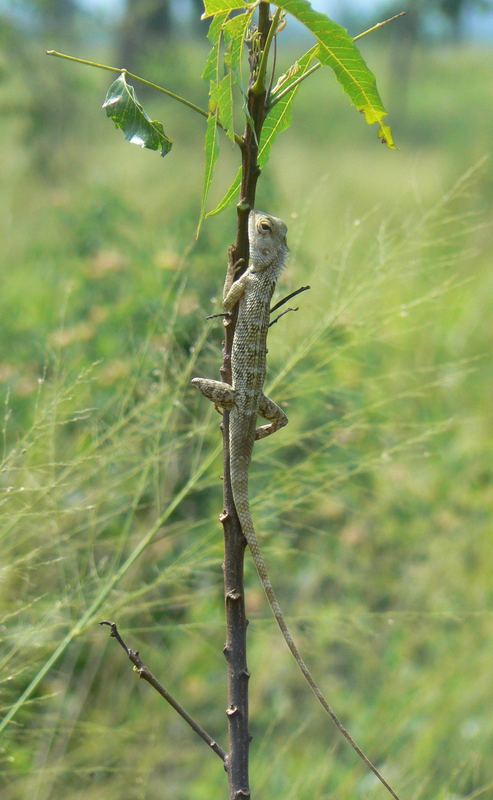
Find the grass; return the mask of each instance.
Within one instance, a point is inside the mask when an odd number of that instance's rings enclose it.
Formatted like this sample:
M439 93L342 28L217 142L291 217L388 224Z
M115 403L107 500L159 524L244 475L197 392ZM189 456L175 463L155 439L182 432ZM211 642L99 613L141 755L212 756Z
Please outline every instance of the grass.
M206 223L198 243L194 241L200 198L203 125L185 110L149 97L151 109L175 138L175 150L164 160L126 144L97 107L107 87L106 77L27 52L25 58L40 80L35 88L21 69L9 72L0 96L5 112L0 137L9 158L4 172L0 224L4 269L0 314L0 366L3 450L0 483L0 595L2 712L18 708L0 743L0 781L5 799L208 798L227 794L221 766L147 686L137 683L121 653L96 622L116 618L125 637L166 685L225 747L222 587L217 415L189 387L190 376L216 374L222 329L204 317L219 305L226 249L233 235L234 213ZM491 796L491 549L488 535L492 501L489 312L493 290L490 271L492 174L490 161L491 122L484 121L492 54L466 50L418 53L403 113L395 122L399 151L388 154L321 73L301 91L292 129L279 140L259 191L259 206L288 220L292 255L280 289L283 294L308 281L313 290L299 298L300 311L282 319L270 334L268 392L287 408L291 424L258 448L253 476L253 508L272 578L310 666L347 726L407 800L452 800ZM385 796L319 711L281 642L253 570L248 563L253 795L347 800ZM187 64L187 74L167 83L199 100L194 63L203 55L175 50L165 58ZM225 142L217 195L232 177L234 151ZM368 52L385 85L387 55ZM25 701L19 700L32 681L38 683Z

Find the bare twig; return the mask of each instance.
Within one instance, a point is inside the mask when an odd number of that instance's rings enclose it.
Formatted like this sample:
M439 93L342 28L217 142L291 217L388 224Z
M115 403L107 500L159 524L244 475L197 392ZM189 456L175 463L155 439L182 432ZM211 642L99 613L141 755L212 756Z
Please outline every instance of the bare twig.
M110 636L116 639L132 663L140 678L149 683L174 709L189 725L194 731L216 754L225 763L226 757L226 753L220 746L188 713L157 680L151 672L143 663L138 652L131 649L126 645L117 628L116 623L105 620L99 623L102 626L108 626L110 629Z
M205 319L210 320L218 318L229 318L230 316L230 312L222 312L214 314L210 315L207 315Z
M299 310L299 308L288 307L288 308L272 321L270 322L268 327L270 328L271 327L279 321L282 317L291 312L295 312Z
M301 287L293 292L289 294L276 303L270 310L271 314L291 299L301 293L310 289L311 287L308 285Z

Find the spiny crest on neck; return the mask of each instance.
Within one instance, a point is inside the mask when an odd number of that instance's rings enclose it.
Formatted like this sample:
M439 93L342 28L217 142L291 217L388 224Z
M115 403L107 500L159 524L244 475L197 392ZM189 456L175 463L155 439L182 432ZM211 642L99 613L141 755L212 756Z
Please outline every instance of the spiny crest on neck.
M280 219L260 211L252 210L249 216L249 234L250 268L253 272L260 272L269 269L273 274L274 279L277 279L285 264L289 251L287 244L287 225Z

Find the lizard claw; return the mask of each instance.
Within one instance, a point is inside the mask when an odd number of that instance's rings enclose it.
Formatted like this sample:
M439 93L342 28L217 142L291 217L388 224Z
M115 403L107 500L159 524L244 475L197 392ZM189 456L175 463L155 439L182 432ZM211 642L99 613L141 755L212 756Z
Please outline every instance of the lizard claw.
M244 267L246 262L244 258L239 258L233 265L233 270L235 277L238 272Z

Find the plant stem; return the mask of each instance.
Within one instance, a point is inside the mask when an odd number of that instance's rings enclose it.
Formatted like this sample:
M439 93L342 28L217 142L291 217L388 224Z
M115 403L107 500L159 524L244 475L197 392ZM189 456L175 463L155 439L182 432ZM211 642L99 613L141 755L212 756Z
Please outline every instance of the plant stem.
M320 61L307 70L300 76L283 89L276 93L268 103L268 111L291 91L322 66ZM372 26L354 37L353 36L353 43L406 15L407 12L403 11ZM318 45L315 45L301 57L305 57L311 50L315 55Z
M282 12L281 8L277 8L270 25L263 49L260 64L258 70L257 77L254 84L251 88L252 93L256 95L265 92L265 79L269 54L272 41L278 28L280 16Z
M224 511L220 518L223 525L225 549L224 566L225 611L226 615L226 641L224 652L227 662L229 752L226 761L228 775L230 800L248 800L250 796L248 769L250 736L248 726L248 687L249 675L246 656L247 647L246 642L247 622L245 610L244 585L244 555L246 545L234 504L231 481L229 437L229 412L224 412L222 425L223 443L223 489ZM246 125L242 143L242 177L240 201L237 207L237 230L236 243L230 248L229 257L235 264L242 258L246 269L249 256L248 221L250 210L254 208L257 181L260 173L257 161L260 135L265 117L265 89L259 94L254 94L253 87L258 63L250 60L250 82L247 99ZM222 366L220 372L223 381L231 384L231 352L237 317L237 308L224 323L225 334ZM268 2L259 5L258 29L261 39L261 48L264 52L270 27Z

